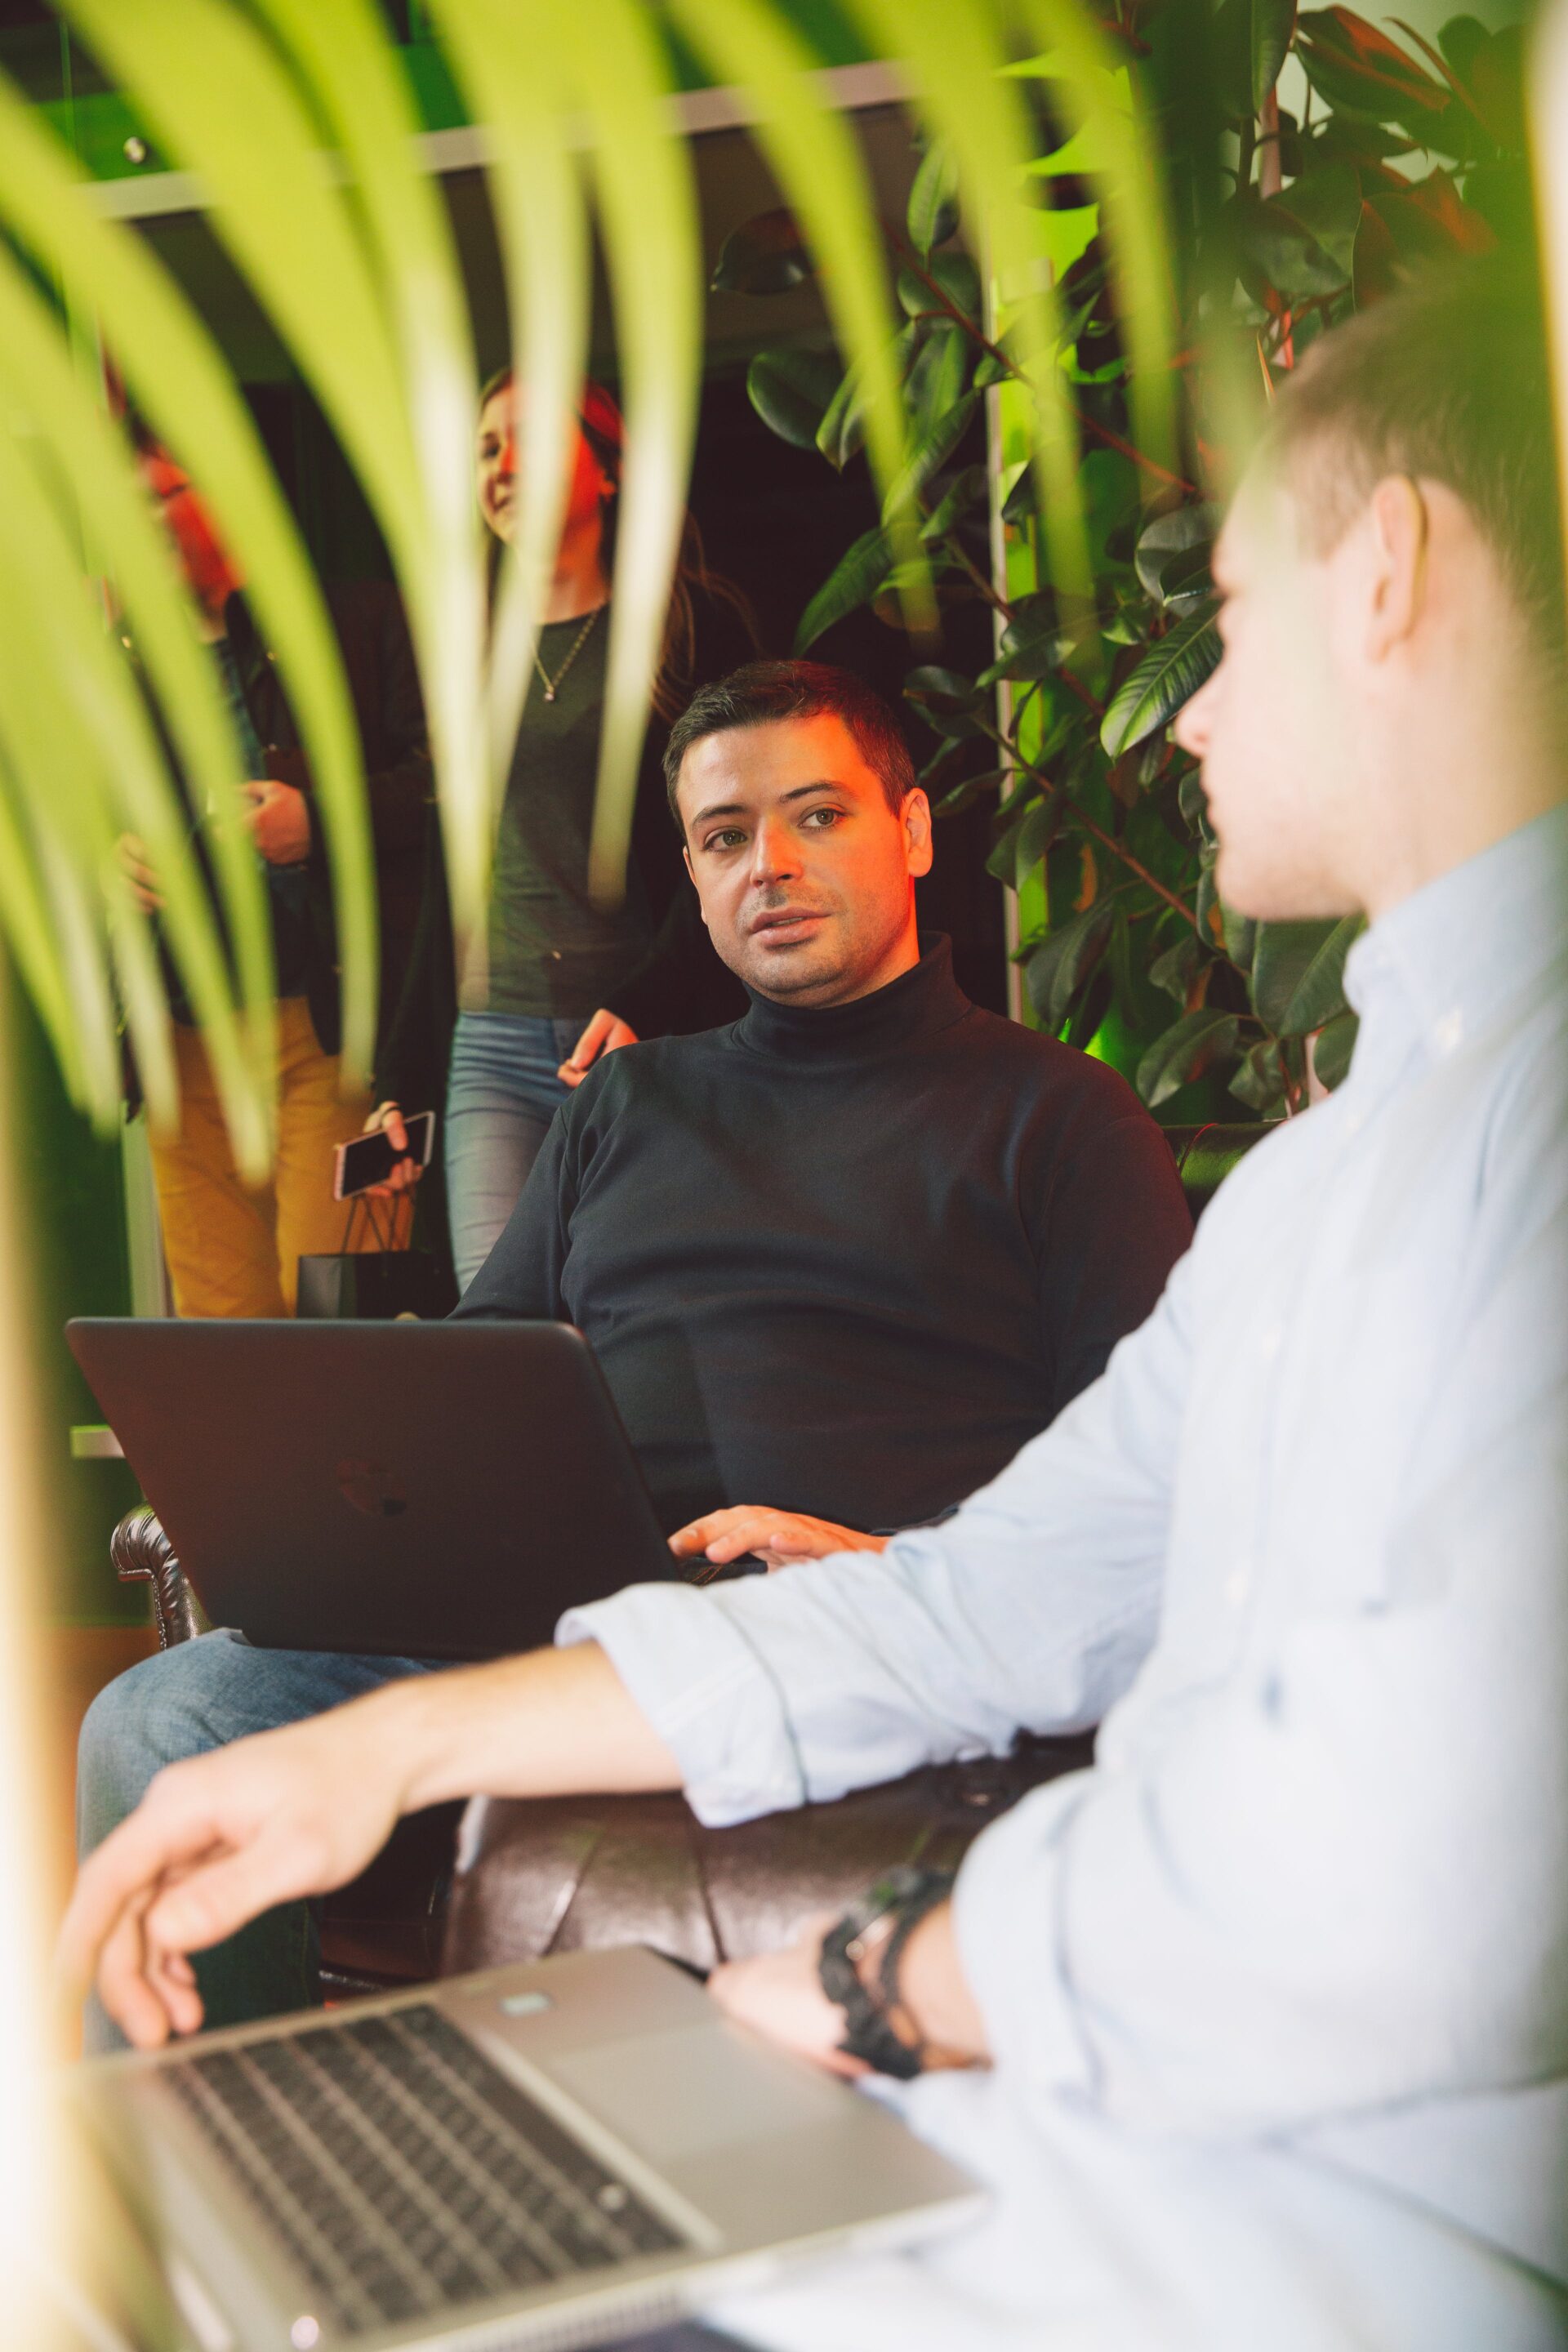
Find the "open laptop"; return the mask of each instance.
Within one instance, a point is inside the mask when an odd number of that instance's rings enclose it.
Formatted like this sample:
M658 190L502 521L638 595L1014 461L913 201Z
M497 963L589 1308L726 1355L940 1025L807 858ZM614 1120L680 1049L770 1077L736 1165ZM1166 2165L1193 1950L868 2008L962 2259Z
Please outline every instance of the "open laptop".
M646 1950L574 1954L438 1983L395 1996L215 2033L162 2053L98 2060L76 2071L72 2084L176 2311L183 2352L387 2352L406 2346L478 2352L585 2347L661 2326L805 2258L896 2245L978 2212L982 2192L877 2103L728 2022L687 1975Z
M70 1321L66 1337L210 1620L268 1646L462 1661L546 1644L564 1609L676 1571L631 1446L587 1342L573 1327L549 1322L356 1322L110 1318Z

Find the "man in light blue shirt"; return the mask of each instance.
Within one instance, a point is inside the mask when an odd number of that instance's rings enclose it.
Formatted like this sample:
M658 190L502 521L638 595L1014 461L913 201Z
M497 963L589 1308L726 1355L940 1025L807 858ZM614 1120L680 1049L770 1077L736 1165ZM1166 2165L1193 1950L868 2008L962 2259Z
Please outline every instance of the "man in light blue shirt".
M200 2022L186 1959L269 1903L346 1881L405 1810L455 1794L682 1785L705 1821L731 1822L1041 1733L1103 1722L1095 1768L1041 1789L975 1843L950 1899L927 1910L904 1945L888 2021L927 2070L900 2095L911 2124L994 2182L989 2220L917 2255L852 2263L718 2315L748 2342L804 2347L1202 2347L1202 2352L1527 2352L1568 2343L1568 815L1563 807L1562 594L1547 374L1535 333L1501 289L1481 280L1398 298L1316 346L1279 408L1217 551L1225 659L1179 723L1203 766L1227 903L1267 920L1365 912L1347 980L1363 1027L1348 1082L1252 1155L1222 1192L1155 1313L1060 1420L942 1528L717 1591L639 1587L566 1620L560 1651L395 1687L331 1716L171 1769L83 1870L66 1945L134 2042ZM762 2031L841 2068L845 2016L821 1989L818 1920L794 1951L720 1972L716 1994Z

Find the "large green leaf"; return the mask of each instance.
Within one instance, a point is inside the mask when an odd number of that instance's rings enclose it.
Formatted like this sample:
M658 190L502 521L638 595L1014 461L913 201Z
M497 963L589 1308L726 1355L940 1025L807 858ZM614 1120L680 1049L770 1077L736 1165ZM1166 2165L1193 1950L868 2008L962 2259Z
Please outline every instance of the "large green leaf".
M1260 1018L1279 1035L1302 1035L1324 1025L1343 1008L1343 971L1348 951L1363 927L1363 918L1350 917L1339 920L1264 923L1258 927L1251 972L1252 1002Z
M1284 1049L1278 1038L1262 1040L1249 1047L1229 1082L1229 1092L1264 1117L1274 1113L1282 1104L1288 1085Z
M761 419L781 438L799 448L814 448L826 413L842 379L842 369L830 354L810 349L795 348L759 353L751 362L746 378L748 395Z
M1101 747L1114 760L1165 725L1204 683L1220 660L1220 647L1216 620L1212 613L1196 613L1179 622L1156 643L1121 686L1106 712L1100 730Z
M1097 967L1110 941L1115 913L1114 902L1100 899L1053 930L1025 965L1025 978L1031 1003L1044 1027L1054 1033L1061 1028L1079 992Z
M948 150L941 142L933 142L928 149L912 184L907 208L907 224L911 242L923 257L952 236L958 226L957 174Z
M1394 122L1416 133L1438 121L1449 104L1448 89L1424 72L1405 51L1371 23L1343 6L1335 6L1300 16L1296 51L1315 90L1334 109L1382 123Z
M1142 529L1137 539L1134 562L1139 579L1150 598L1158 604L1165 600L1164 574L1177 558L1211 545L1218 529L1219 512L1211 502L1198 501L1179 506L1155 518Z
M870 600L885 582L892 566L892 549L888 533L879 527L868 531L853 543L806 607L795 632L795 652L801 655L835 623Z
M1149 1108L1154 1109L1233 1047L1238 1025L1237 1015L1204 1007L1184 1016L1156 1041L1140 1061L1136 1076L1137 1090Z
M1349 1073L1359 1027L1358 1015L1347 1009L1331 1018L1317 1034L1312 1048L1313 1069L1321 1084L1331 1091L1339 1086Z
M1289 51L1295 26L1296 0L1222 0L1214 22L1213 45L1222 105L1233 115L1257 116L1275 86Z
M956 452L975 422L984 394L972 391L962 397L946 414L939 417L911 453L907 465L889 489L884 504L883 520L889 525L896 515L917 499L925 487Z
M1294 182L1285 194L1249 205L1243 213L1240 230L1242 248L1273 288L1289 296L1332 293L1350 281L1363 205L1358 173L1348 164L1338 163L1316 169Z

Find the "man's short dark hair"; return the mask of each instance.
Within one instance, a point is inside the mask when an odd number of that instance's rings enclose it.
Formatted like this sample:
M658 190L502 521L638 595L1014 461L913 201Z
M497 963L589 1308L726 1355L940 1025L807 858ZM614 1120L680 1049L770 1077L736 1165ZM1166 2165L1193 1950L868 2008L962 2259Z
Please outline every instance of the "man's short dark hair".
M1558 666L1563 655L1563 572L1552 376L1542 303L1535 282L1516 266L1492 261L1447 268L1393 295L1321 337L1279 392L1266 439L1296 494L1305 540L1319 555L1331 551L1381 479L1399 474L1439 481L1463 501L1490 547L1541 648Z
M663 760L670 812L683 832L676 791L684 755L693 743L710 735L772 723L829 715L840 719L868 767L879 777L889 807L897 814L918 781L896 714L884 698L851 671L805 660L752 662L699 690L672 728Z

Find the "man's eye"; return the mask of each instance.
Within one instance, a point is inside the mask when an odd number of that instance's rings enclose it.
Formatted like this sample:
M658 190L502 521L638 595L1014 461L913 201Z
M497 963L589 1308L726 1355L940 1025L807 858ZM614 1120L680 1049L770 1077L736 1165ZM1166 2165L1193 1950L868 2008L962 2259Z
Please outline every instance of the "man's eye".
M730 828L709 836L704 845L710 850L719 850L727 849L743 844L746 835L740 829Z
M839 821L841 812L829 807L823 807L811 811L803 821L805 825L816 825L819 829L826 829Z

